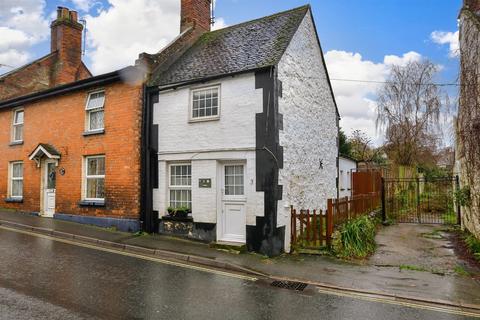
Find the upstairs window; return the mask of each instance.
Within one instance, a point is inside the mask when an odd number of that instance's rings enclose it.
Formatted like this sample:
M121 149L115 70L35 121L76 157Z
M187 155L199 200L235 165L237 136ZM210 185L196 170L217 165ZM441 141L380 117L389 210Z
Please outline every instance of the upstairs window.
M87 115L87 131L98 131L104 129L104 112L105 94L103 90L98 92L94 92L89 94L87 101L86 109Z
M23 137L24 117L24 111L23 109L19 109L14 111L13 118L13 122L12 141L15 142L21 142L23 141Z
M216 119L219 117L220 107L220 87L216 86L217 87L212 87L192 90L191 95L191 120L201 120Z
M10 197L13 198L22 198L23 196L23 162L19 161L17 162L12 162L10 165Z

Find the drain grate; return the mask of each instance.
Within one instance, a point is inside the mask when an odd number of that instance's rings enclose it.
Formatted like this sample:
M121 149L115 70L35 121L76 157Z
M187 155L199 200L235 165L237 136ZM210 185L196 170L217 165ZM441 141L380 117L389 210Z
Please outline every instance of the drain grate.
M279 280L271 282L271 286L272 286L285 289L298 291L302 291L306 288L308 284L307 283L291 281L277 281Z

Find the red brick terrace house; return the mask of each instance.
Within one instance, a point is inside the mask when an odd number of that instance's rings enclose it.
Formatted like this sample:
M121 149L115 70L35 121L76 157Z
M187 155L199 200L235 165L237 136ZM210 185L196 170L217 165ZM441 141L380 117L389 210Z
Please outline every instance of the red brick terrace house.
M93 77L81 60L82 26L77 20L77 13L66 8L59 8L57 19L51 23L51 53L27 65L0 77L0 207L26 212L38 213L42 216L70 220L104 226L115 226L123 230L138 230L140 211L140 147L141 133L142 79L133 67Z
M121 230L135 231L140 229L145 218L142 213L149 204L148 196L151 192L151 182L157 180L149 174L156 157L145 152L155 141L141 135L152 119L145 116L143 99L149 100L144 83L150 73L158 72L167 67L180 55L184 53L199 36L210 29L210 18L200 20L199 16L203 17L210 12L208 0L181 0L181 34L168 46L156 54L142 54L134 66L93 77L81 60L82 26L78 21L77 13L62 7L58 7L57 18L51 25L51 53L39 59L0 77L0 207L23 212L35 213L41 216L103 226L114 226Z

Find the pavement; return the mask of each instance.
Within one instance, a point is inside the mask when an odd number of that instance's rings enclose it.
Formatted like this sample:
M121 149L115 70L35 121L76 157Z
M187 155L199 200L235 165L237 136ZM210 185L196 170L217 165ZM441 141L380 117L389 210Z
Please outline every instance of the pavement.
M180 260L211 267L279 279L297 280L324 288L339 289L354 293L374 294L401 299L405 299L480 310L480 284L470 277L449 273L442 274L401 268L399 264L391 261L387 263L378 256L373 256L370 261L359 263L342 261L332 257L308 255L283 255L272 259L251 253L238 254L213 248L207 244L158 235L137 235L52 219L38 217L20 213L0 211L0 225L14 228L25 229L58 237L90 242L127 251L153 255L167 259ZM394 226L379 231L380 251L394 257L385 246L392 241L385 242L387 234L395 234L395 230L388 230ZM410 258L419 253L411 252L405 255ZM407 264L414 263L408 259Z
M480 315L456 309L449 309L432 306L379 299L368 296L359 297L343 293L335 293L308 286L303 292L272 287L268 282L246 276L222 272L212 269L199 269L187 264L171 264L164 260L112 250L24 230L9 229L3 225L0 230L0 319L190 319L320 319L422 319L426 320L471 319L480 317Z

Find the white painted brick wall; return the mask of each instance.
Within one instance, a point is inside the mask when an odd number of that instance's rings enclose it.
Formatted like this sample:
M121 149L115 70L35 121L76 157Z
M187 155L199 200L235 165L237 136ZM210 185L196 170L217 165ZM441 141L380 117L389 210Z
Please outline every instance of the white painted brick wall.
M154 107L154 123L159 125L159 153L168 152L178 152L202 150L215 150L229 148L255 147L255 114L263 111L262 96L262 90L255 90L255 77L253 73L226 78L213 82L192 87L188 87L166 92L160 94L159 101ZM221 84L221 103L220 120L212 121L189 123L189 115L190 93L193 88L211 85Z
M331 94L322 60L321 52L317 41L312 18L309 12L296 33L285 54L279 64L279 78L283 83L283 98L279 98L279 105L284 121L284 130L280 132L280 143L284 148L284 168L280 172L280 183L283 187L283 200L279 202L278 217L278 226L286 225L286 235L285 248L289 251L290 241L290 205L300 208L325 209L327 198L336 197L336 187L337 167L336 160L338 152L337 143L337 116L333 98ZM320 161L323 161L323 169L320 169Z
M246 214L247 224L255 225L257 216L264 216L264 192L256 192L255 179L255 150L256 146L255 135L255 114L263 111L263 101L262 90L255 89L255 75L251 73L234 77L230 77L209 83L213 85L221 84L221 103L220 120L189 123L189 99L191 89L199 86L183 88L159 94L159 101L154 107L154 124L159 124L159 188L154 190L154 209L159 211L161 216L165 214L168 207L168 163L175 162L192 162L192 214L195 222L216 223L217 219L217 210L221 204L220 199L220 190L223 172L220 167L226 162L241 161L246 164L245 171ZM212 188L199 188L198 183L199 178L212 178ZM202 84L202 88L210 84Z
M357 166L355 161L346 158L340 157L339 160L339 188L340 186L339 195L340 198L345 197L351 197L352 192L351 189L351 180L352 170L356 169Z

